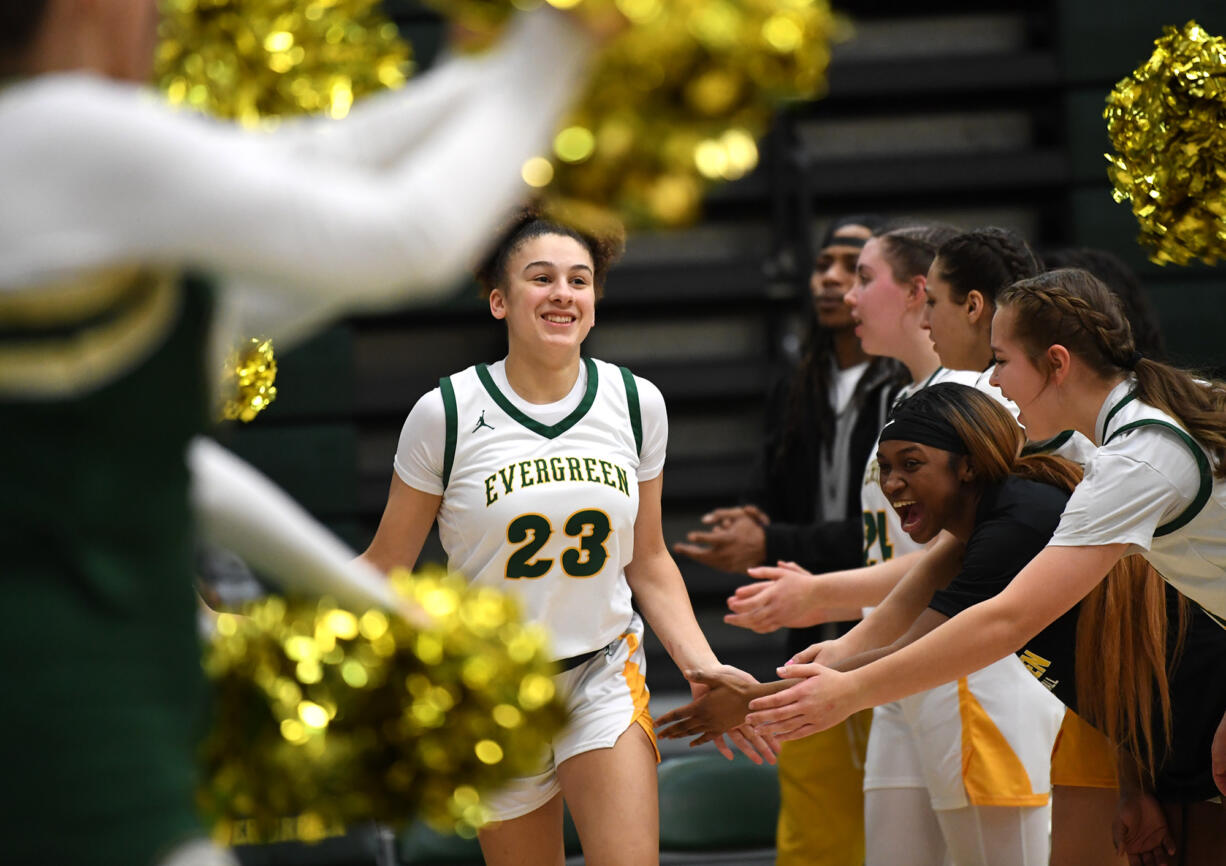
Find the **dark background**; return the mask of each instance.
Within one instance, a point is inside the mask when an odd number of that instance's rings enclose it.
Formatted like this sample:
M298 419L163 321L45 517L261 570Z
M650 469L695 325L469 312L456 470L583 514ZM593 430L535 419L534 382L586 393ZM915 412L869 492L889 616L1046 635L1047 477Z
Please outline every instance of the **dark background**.
M1220 269L1151 266L1135 243L1136 226L1128 207L1113 203L1105 172L1106 131L1102 111L1109 88L1147 58L1164 24L1180 26L1192 17L1214 34L1226 33L1226 5L1217 0L1004 2L907 4L849 0L837 7L855 23L856 37L835 50L826 98L789 107L761 146L762 163L751 176L710 193L703 222L685 231L632 234L626 257L612 274L585 352L629 367L659 385L669 404L671 427L664 493L666 538L677 541L707 508L738 501L758 447L764 389L795 340L808 277L810 231L835 214L869 211L941 218L967 228L994 223L1019 230L1037 246L1080 245L1111 249L1139 270L1160 317L1171 355L1182 364L1221 370L1226 364L1220 326L1226 306ZM254 424L219 430L221 440L262 469L358 550L368 544L384 505L399 428L412 405L439 377L505 354L502 325L491 320L472 285L437 307L349 320L279 358L278 399ZM681 561L699 617L721 657L762 674L781 661L778 636L760 637L722 624L723 598L742 580ZM428 68L443 41L440 19L410 0L387 0L386 6L412 44L420 68ZM680 678L656 649L651 683L681 686ZM433 539L424 556L443 559Z

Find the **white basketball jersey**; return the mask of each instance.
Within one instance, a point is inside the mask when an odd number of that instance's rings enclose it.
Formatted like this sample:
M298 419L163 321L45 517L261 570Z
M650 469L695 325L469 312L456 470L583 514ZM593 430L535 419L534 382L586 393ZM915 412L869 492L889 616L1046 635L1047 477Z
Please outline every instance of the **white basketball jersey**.
M527 619L546 625L553 636L553 656L563 659L606 646L625 630L632 617L631 593L623 570L633 555L633 530L639 502L638 475L642 437L637 386L629 370L586 358L587 388L577 408L556 424L544 425L524 413L502 392L483 363L439 381L448 422L443 474L444 494L437 521L450 568L468 576L471 581L508 590L521 599Z
M1184 511L1155 529L1147 552L1136 546L1128 552L1140 552L1167 582L1200 606L1220 625L1226 628L1226 483L1213 475L1213 457L1188 432L1180 421L1155 407L1143 403L1130 391L1112 406L1102 424L1103 452L1126 448L1140 456L1159 448L1184 447L1195 458L1201 480L1196 496ZM1096 503L1099 513L1126 503L1145 500L1147 492L1145 486L1127 483L1132 479L1121 478L1119 483L1105 488L1114 495L1108 501ZM1175 437L1180 444L1159 440L1159 429ZM1101 542L1091 540L1086 543L1111 543L1112 539Z

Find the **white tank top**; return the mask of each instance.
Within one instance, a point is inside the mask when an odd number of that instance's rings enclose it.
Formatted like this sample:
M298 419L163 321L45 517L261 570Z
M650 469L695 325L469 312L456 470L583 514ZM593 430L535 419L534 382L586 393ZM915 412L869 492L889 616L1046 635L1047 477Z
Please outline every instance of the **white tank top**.
M527 618L547 626L553 636L554 655L562 659L605 646L625 630L632 617L631 593L623 570L633 555L633 530L639 502L638 480L642 434L637 381L629 371L601 361L585 359L587 386L577 407L557 424L545 425L527 415L501 390L485 365L472 367L439 381L448 422L443 470L443 498L437 520L449 567L476 582L509 590L521 599Z

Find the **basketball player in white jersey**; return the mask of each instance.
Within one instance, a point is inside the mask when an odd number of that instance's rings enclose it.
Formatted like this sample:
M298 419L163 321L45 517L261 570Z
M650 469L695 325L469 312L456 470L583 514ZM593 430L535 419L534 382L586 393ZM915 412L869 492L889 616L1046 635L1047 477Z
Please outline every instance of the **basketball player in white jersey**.
M475 582L511 591L522 600L526 617L549 628L561 670L555 679L570 708L571 723L554 741L537 774L516 780L487 799L495 822L478 834L484 857L493 866L563 864L562 807L564 798L577 825L587 864L655 864L658 860L656 750L644 679L643 624L631 605L631 595L676 664L684 671L718 663L694 617L684 582L662 539L660 503L667 431L664 401L656 386L620 367L580 356L580 346L595 321L595 304L622 240L597 239L525 212L515 223L478 273L494 317L507 322L508 354L502 362L474 366L443 380L412 409L401 436L388 503L373 543L363 556L380 569L413 565L435 519L450 567ZM751 759L774 758L765 742L746 729L731 737Z

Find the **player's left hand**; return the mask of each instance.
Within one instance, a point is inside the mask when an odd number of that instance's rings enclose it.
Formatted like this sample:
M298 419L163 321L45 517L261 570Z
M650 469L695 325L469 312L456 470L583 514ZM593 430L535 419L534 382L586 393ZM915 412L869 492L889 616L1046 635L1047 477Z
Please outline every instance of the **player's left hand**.
M777 670L780 678L798 680L794 685L775 694L754 699L749 705L750 713L745 719L748 724L779 741L800 739L830 728L843 721L860 708L855 705L847 674L814 663L785 665Z
M1128 857L1129 866L1169 866L1173 863L1177 848L1171 834L1161 804L1150 794L1142 792L1131 792L1121 796L1112 825L1112 836L1118 855Z
M1211 765L1214 782L1221 793L1226 795L1226 715L1224 715L1214 736L1211 747Z

